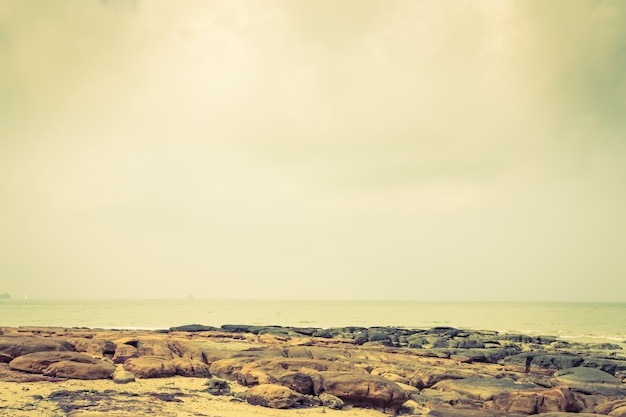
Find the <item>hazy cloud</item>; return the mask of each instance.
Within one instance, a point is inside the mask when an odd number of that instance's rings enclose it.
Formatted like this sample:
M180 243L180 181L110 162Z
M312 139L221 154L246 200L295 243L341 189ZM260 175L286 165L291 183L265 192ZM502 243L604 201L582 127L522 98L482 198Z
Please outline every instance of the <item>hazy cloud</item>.
M15 0L0 4L0 247L6 256L0 263L1 291L26 292L32 297L209 297L548 300L622 300L626 239L625 145L626 73L626 6L617 1L392 1L68 1L46 3Z

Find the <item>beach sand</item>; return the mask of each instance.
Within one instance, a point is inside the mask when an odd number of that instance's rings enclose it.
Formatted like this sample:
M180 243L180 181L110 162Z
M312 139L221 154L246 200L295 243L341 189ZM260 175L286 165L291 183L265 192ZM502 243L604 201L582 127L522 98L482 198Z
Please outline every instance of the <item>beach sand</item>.
M337 410L320 407L282 410L250 405L231 396L215 396L206 392L206 378L192 378L176 376L169 378L139 379L134 382L121 385L109 380L95 380L91 381L69 380L58 382L0 382L0 415L8 417L64 417L68 415L74 417L133 417L137 416L166 417L196 417L200 416L221 417L259 416L272 417L298 416L377 417L386 416L382 412L370 409L356 408ZM50 394L64 390L71 391L87 390L82 399L59 401L50 399ZM62 406L82 406L89 403L93 404L84 410L76 410L66 415ZM246 390L232 381L231 388L234 392Z

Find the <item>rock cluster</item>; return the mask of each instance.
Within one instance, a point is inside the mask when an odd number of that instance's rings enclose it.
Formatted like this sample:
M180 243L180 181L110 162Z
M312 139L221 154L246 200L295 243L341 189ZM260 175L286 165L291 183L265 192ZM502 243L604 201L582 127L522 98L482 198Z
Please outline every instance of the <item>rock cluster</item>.
M214 395L235 395L254 405L277 408L321 406L336 409L353 406L375 408L394 414L430 415L434 417L487 417L542 414L547 417L570 413L606 415L614 417L626 417L626 358L620 354L621 346L610 344L596 345L569 343L550 336L535 337L491 331L472 331L446 327L415 329L384 327L348 327L331 329L272 326L224 325L219 328L194 324L156 332L71 329L2 328L0 345L0 379L24 380L27 375L55 380L60 378L87 379L111 378L118 383L132 383L135 379L180 376L208 378L206 391ZM230 384L246 387L244 392L232 392Z

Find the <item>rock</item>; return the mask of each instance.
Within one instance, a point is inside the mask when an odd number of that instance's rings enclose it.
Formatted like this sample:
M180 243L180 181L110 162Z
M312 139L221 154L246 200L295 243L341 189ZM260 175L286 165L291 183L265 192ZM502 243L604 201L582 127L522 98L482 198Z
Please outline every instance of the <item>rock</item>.
M75 352L51 351L44 351L42 352L36 352L20 356L10 362L8 366L12 369L26 372L42 374L51 364L61 361L71 361L92 364L100 363L101 361L83 353Z
M585 357L582 366L586 367L599 369L612 375L616 375L626 371L626 360L622 359L613 359L590 357Z
M198 324L191 324L189 325L185 325L174 327L172 327L168 330L171 332L178 332L176 331L185 332L196 332L213 331L217 331L221 329L214 327L210 326L206 326Z
M539 387L533 384L520 384L509 378L503 378L499 379L493 378L489 378L469 377L471 378L452 380L445 380L437 383L432 388L445 391L455 391L470 398L484 401L488 401L493 399L497 395L510 392L527 390Z
M344 404L344 403L340 398L330 394L326 393L321 393L320 395L319 393L319 398L322 403L322 405L331 409L339 410L343 408Z
M45 376L74 379L88 380L109 378L115 369L114 365L105 361L99 360L83 353L73 352L44 351L32 353L20 356L11 361L8 365L11 369L40 374Z
M608 373L595 368L577 367L562 370L554 374L554 379L557 383L568 386L571 388L584 393L591 394L626 395L626 387L622 384L620 380Z
M304 398L302 395L284 386L273 384L263 384L252 387L246 392L246 400L249 404L256 405L260 405L265 407L281 409L291 408Z
M400 407L408 398L407 394L395 383L378 376L367 374L341 374L341 375L325 379L323 383L323 388L325 392L341 398L346 403L359 406L364 406L369 407L373 406L384 410L397 411Z
M69 352L74 350L73 346L65 340L39 337L0 336L0 362L8 363L17 357L32 353L44 351L64 351Z
M179 340L173 340L168 342L168 348L174 355L184 359L189 359L198 361L206 363L206 359L204 353L201 348L195 345L190 343L186 343Z
M461 403L471 401L468 397L455 392L440 391L426 388L417 394L411 394L409 397L422 407L430 409L438 408L443 404L452 406Z
M430 411L427 415L431 417L509 417L505 412L492 410L480 410L465 408L438 408ZM578 417L581 415L576 415Z
M207 378L211 376L210 371L208 365L202 362L195 359L180 358L176 358L171 361L175 367L177 375L188 377L194 377Z
M562 387L552 389L533 391L511 392L494 397L492 408L514 414L523 414L527 415L551 412L581 412L582 406L576 399L573 393L568 388Z
M293 390L302 394L311 395L315 394L315 385L313 379L311 375L303 372L295 372L291 371L285 373L281 375L276 378L275 383L280 385L285 386Z
M626 407L626 399L619 399L621 400L608 401L601 404L595 407L593 411L596 413L608 415L615 410L619 408Z
M409 384L419 389L429 388L441 381L452 379L463 379L472 377L476 375L475 371L459 369L450 369L449 367L435 366L419 366L409 380Z
M137 341L137 352L140 357L144 356L159 357L169 360L173 359L174 355L167 341L160 339L142 338Z
M515 355L506 357L501 362L505 367L505 369L517 372L535 373L545 375L551 375L558 370L581 366L585 359L577 355L567 353L557 354L544 354L536 352L525 352Z
M427 414L428 410L420 406L416 401L412 400L407 400L399 409L397 414L402 415L423 415Z
M122 368L117 368L115 372L112 375L112 381L118 384L124 384L132 382L136 381L135 380L135 375L131 372L127 371Z
M213 395L229 395L231 391L230 386L226 380L220 378L212 377L205 383L207 387L206 391Z
M74 347L74 351L87 353L95 357L107 357L111 358L115 353L116 349L116 345L113 341L105 340L78 338L72 338L67 341Z
M619 407L612 410L608 415L612 417L626 417L626 406L621 406L623 407Z
M170 377L176 375L176 367L173 361L159 357L147 356L143 356L141 357L128 359L124 364L124 370L132 372L136 377L143 378L155 378Z
M212 363L209 368L211 374L216 375L223 378L235 379L235 373L240 372L244 365L248 363L252 362L256 359L252 357L235 357L231 358L227 358L218 360Z
M138 349L132 344L126 343L116 344L116 349L113 358L114 364L122 364L130 358L134 358L139 357Z
M115 370L115 366L112 364L104 361L100 361L97 363L86 363L64 360L52 364L43 370L43 375L46 376L62 378L87 380L104 379L109 379Z

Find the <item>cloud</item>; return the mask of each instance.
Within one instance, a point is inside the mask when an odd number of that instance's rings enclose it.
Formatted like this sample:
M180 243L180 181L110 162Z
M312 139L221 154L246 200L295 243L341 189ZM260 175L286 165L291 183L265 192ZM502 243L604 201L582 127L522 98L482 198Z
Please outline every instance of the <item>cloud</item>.
M0 191L3 198L0 245L11 257L1 271L17 280L9 287L39 286L42 294L59 296L61 286L77 288L71 295L85 296L82 280L102 282L101 296L136 296L167 297L175 281L182 295L225 296L233 279L244 283L238 295L246 297L304 297L294 282L330 287L334 298L610 299L614 294L588 293L584 284L591 276L610 287L625 268L619 250L624 246L624 122L626 74L624 8L619 2L449 2L203 2L124 2L70 1L57 5L15 1L0 5L0 97ZM508 282L527 282L518 293L510 293Z

